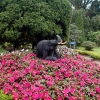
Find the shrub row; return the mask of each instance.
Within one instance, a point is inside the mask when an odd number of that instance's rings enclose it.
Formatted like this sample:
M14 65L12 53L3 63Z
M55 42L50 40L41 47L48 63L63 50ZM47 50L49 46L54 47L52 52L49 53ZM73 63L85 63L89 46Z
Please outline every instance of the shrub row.
M92 52L88 51L77 50L78 53L81 54L90 56L92 58L100 60L100 55L97 54Z

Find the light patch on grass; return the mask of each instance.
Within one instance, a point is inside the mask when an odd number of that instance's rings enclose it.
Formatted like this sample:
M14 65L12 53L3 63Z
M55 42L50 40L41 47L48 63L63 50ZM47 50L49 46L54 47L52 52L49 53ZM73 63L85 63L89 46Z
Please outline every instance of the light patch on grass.
M88 51L89 52L94 53L100 55L100 47L96 47L98 48L94 48L92 51ZM87 51L87 50L84 49L86 48L82 47L77 47L76 50L77 50Z

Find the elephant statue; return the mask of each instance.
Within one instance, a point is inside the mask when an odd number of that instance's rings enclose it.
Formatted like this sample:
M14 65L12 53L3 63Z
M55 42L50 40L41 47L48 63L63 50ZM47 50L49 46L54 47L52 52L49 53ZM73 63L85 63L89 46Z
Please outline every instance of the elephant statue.
M60 44L64 44L66 43L62 43L62 40L60 36L58 35L56 35L56 39L52 40L43 40L39 42L38 43L36 46L36 56L43 59L54 61L58 59L59 57L60 59L60 57L57 52L56 49L57 45Z

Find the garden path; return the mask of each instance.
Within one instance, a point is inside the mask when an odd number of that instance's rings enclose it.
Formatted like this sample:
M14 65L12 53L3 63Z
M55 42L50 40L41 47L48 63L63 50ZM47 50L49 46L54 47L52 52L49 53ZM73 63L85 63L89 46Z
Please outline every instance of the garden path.
M91 60L97 64L100 65L100 60L95 60L92 58L86 55L82 55L84 59Z

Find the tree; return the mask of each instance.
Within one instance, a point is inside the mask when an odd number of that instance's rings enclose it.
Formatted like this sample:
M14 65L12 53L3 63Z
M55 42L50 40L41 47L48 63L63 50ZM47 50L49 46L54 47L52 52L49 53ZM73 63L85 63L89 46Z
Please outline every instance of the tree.
M80 40L82 39L81 34L81 30L79 30L77 26L76 27L75 23L72 23L70 26L70 40L73 41L74 41L79 44L82 42Z
M85 39L84 26L84 19L85 13L84 9L77 10L73 9L72 18L72 23L75 23L79 30L81 30L81 37L82 37L80 41L83 42Z
M90 4L95 0L69 0L69 1L75 8L76 9L81 9L79 8L87 9L89 4Z
M87 40L88 38L88 33L92 30L91 25L91 21L90 17L85 15L83 18L84 22L84 33Z
M88 36L88 40L96 43L98 47L99 45L100 47L100 31L92 32L93 31L89 32Z
M95 31L99 31L100 29L100 15L97 15L91 18L91 30L97 32Z
M93 16L100 15L100 1L98 0L94 0L92 3L88 12L89 12L89 15L92 19Z
M17 40L16 39L20 38L21 39L22 37L26 38L30 35L32 42L33 40L35 44L36 43L42 39L46 38L50 36L52 36L56 34L60 34L61 35L63 39L69 39L69 27L71 19L72 11L72 9L70 3L66 0L1 0L0 3L0 35L3 39L13 41L13 42Z

